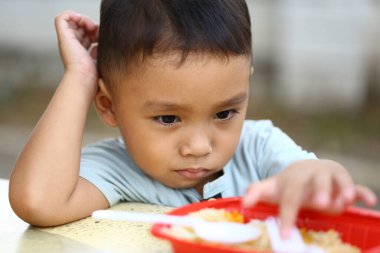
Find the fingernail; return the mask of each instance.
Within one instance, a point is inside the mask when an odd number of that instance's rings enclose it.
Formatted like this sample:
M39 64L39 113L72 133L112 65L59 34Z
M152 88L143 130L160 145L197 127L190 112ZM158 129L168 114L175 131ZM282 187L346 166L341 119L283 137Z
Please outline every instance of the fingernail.
M355 193L354 190L352 188L348 188L344 190L343 195L346 200L352 200L355 196L354 197Z
M372 194L368 196L369 200L369 204L371 205L375 205L377 202L378 201L376 195Z
M321 193L317 195L317 201L319 205L324 206L328 204L328 198L327 194Z

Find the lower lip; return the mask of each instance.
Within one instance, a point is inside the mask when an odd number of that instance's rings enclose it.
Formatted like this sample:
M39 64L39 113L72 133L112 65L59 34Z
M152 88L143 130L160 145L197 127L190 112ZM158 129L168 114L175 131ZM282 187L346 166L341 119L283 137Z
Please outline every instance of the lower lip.
M186 170L178 170L177 173L183 177L189 179L198 179L202 178L208 174L208 170L198 170L196 171L192 170L188 170L184 169Z

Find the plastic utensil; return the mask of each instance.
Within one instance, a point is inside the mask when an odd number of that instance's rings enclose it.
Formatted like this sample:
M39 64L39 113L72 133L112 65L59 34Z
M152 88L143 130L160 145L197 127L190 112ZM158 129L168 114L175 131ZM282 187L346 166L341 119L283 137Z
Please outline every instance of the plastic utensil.
M277 219L274 217L268 217L265 222L270 239L272 250L277 253L324 253L325 251L320 248L316 246L308 245L305 244L299 231L296 227L292 229L290 237L286 239L283 239L280 234L280 231Z
M253 226L239 223L227 222L208 222L198 218L163 214L144 213L107 210L99 210L92 213L92 217L97 220L102 219L106 219L120 221L144 222L177 225L188 227L191 227L194 231L196 235L205 240L212 242L225 243L227 244L240 243L253 240L259 237L261 233L260 229Z

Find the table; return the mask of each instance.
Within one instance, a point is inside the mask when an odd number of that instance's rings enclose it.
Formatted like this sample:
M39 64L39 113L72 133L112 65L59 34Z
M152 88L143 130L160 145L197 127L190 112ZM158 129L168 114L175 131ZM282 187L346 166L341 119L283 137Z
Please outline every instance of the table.
M0 179L0 252L17 253L29 252L50 253L59 253L63 252L78 253L122 252L151 253L167 253L172 252L168 242L153 237L150 233L150 224L135 222L96 221L91 218L88 218L65 225L49 228L37 228L30 226L15 215L10 206L8 199L8 189L9 181L4 179ZM136 203L122 203L110 208L116 210L140 211L144 212L163 213L171 210L173 208L148 204Z

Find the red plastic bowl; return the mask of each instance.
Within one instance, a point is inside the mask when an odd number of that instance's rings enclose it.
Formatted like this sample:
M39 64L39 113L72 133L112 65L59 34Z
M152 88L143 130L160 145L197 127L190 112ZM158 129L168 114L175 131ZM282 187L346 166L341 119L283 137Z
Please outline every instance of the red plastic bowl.
M352 208L337 216L326 215L308 210L301 210L297 220L297 226L320 231L324 231L330 229L334 229L341 233L343 241L359 247L363 253L380 253L380 212L373 211L359 208ZM227 198L211 201L207 201L191 204L175 209L169 213L175 215L184 215L205 208L212 208L232 210L239 210L244 216L247 221L251 219L259 219L263 220L269 216L277 215L277 207L272 205L261 203L250 209L241 209L241 198L236 197L234 198ZM172 245L174 252L179 253L192 253L196 252L209 253L253 253L257 251L240 250L220 245L213 245L188 241L176 238L163 232L163 229L169 226L164 224L154 224L151 229L151 233L156 237L170 241Z

